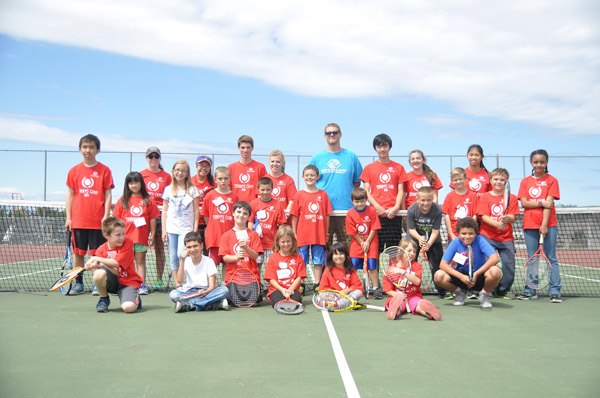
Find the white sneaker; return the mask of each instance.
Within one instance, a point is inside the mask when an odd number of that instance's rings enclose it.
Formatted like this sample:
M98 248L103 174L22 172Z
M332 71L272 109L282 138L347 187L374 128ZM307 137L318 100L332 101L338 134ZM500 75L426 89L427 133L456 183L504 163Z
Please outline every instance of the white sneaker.
M454 293L454 300L453 305L456 306L462 306L464 305L464 301L466 296L466 292L465 291L461 289L457 289Z
M99 292L96 286L94 284L91 294L93 296L99 296Z
M227 311L230 309L229 304L227 299L223 299L221 303L221 308L222 310Z
M143 283L142 283L140 288L139 290L139 294L142 295L147 295L149 294L149 290L147 286Z
M479 299L481 307L485 309L489 309L492 308L492 304L490 300L491 298L491 294L489 293L484 293L482 290L479 295Z

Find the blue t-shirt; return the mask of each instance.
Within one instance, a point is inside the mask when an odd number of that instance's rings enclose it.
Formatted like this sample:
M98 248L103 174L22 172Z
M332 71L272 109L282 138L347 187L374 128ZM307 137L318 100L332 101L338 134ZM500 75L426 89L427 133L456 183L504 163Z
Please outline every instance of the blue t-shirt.
M319 152L312 157L308 164L315 165L319 171L319 178L316 183L317 188L325 190L329 196L333 210L349 210L352 206L351 193L354 188L354 183L360 182L359 178L362 172L362 166L357 156L352 152L343 148L339 151L334 153L324 150Z
M442 258L444 260L460 272L466 274L468 273L468 250L467 246L463 244L458 237L450 242ZM483 266L489 257L497 251L480 235L477 235L472 245L474 266L473 267L473 272L474 272ZM464 255L467 259L463 264L453 263L453 259L456 253Z

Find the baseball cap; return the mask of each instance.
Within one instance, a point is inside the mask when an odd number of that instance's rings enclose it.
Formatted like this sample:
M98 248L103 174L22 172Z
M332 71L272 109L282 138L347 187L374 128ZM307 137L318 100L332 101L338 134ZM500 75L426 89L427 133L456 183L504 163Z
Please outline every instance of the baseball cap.
M212 165L212 159L210 157L202 155L199 155L196 160L196 164L201 163L199 162L205 161Z
M146 156L150 155L152 153L158 153L156 154L161 155L161 152L159 148L155 147L149 147L146 151Z

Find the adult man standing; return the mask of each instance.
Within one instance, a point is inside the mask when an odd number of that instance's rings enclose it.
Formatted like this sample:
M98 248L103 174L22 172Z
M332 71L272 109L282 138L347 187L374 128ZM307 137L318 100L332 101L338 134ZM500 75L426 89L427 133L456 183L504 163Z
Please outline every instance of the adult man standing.
M342 135L341 129L339 125L335 123L330 123L325 126L324 133L327 146L325 150L319 152L314 155L308 163L314 165L318 168L320 175L316 183L317 187L326 191L329 196L334 211L339 210L347 210L352 207L351 194L352 190L360 186L360 176L362 172L362 166L358 158L352 151L342 148L340 143ZM335 216L331 218L328 240L328 246L332 243L334 234L337 241L342 241L346 242L346 235L344 231L345 217Z

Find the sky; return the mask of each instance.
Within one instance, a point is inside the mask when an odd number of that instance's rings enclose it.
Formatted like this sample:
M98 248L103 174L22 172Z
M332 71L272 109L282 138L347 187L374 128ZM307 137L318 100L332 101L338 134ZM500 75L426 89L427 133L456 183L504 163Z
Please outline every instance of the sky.
M526 158L533 149L546 148L550 154L550 171L561 183L562 203L583 206L600 204L600 23L600 1L518 1L488 2L461 0L440 2L331 0L314 2L158 0L3 0L0 4L0 167L5 171L0 178L0 199L10 198L16 191L28 200L63 200L66 172L81 159L76 151L79 137L92 132L103 141L99 160L113 168L117 198L127 171L144 168L144 155L111 152L143 152L152 145L171 155L162 159L169 170L173 160L182 157L192 162L197 154L215 154L216 163L226 164L237 159L236 139L243 133L255 137L255 157L262 162L272 149L281 149L288 159L288 172L294 177L311 155L326 147L322 129L330 121L342 125L342 146L358 153L364 165L373 160L372 137L387 132L394 140L392 154L408 169L408 151L419 147L447 186L451 166L466 166L466 148L475 142L484 148L488 168L498 165L508 168L514 185L530 170Z

